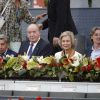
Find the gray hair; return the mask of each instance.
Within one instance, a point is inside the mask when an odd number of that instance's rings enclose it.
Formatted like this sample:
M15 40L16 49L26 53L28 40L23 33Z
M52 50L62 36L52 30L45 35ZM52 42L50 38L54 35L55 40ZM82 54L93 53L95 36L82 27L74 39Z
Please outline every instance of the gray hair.
M3 40L7 43L9 43L8 36L7 36L4 34L0 34L0 40Z
M61 46L61 41L63 37L69 36L70 37L72 46L70 47L75 48L75 40L74 33L70 31L66 31L62 33L61 34L59 38L60 40L60 44Z

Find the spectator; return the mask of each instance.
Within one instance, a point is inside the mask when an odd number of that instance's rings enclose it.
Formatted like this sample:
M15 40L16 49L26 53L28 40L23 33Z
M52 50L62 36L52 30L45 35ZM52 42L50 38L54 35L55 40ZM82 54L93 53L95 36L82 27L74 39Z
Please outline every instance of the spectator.
M42 23L43 27L43 29L47 28L48 26L48 40L49 40L52 45L53 43L54 49L54 53L60 50L59 49L58 47L57 47L60 34L65 31L72 31L76 36L77 32L77 31L73 20L71 15L70 4L70 0L48 0L48 19L47 19Z
M35 24L30 24L27 29L27 34L28 40L22 42L19 52L19 54L24 55L22 54L26 53L30 59L32 56L48 56L52 54L52 50L50 44L46 42L46 41L41 38L40 39L40 34L38 26Z
M24 21L28 23L35 23L41 18L43 18L41 17L45 15L43 14L39 15L33 18L29 12L27 5L27 4L26 0L10 0L10 2L9 2L5 11L3 15L6 21L4 25L3 26L0 31L2 34L6 34L9 38L10 40L10 44L11 48L15 50L15 47L17 45L17 47L20 46L21 40L22 42L21 29L21 22ZM0 13L2 12L8 0L0 0ZM16 49L17 53L19 48L16 48L17 50ZM16 42L17 44L15 44Z
M86 49L86 54L87 56L92 58L92 60L94 60L99 57L100 57L100 27L98 25L97 27L93 27L93 29L91 31L90 37L91 35L90 39L91 37L92 46Z
M65 55L67 55L65 56L69 59L73 59L74 63L73 61L74 64L77 63L79 64L79 61L82 59L82 55L78 52L74 50L75 44L75 39L73 34L74 33L70 31L66 31L62 33L61 34L59 40L60 38L60 45L62 49L60 52L55 53L55 59L56 57L57 61L59 61L59 59Z
M8 48L8 40L7 36L3 35L5 34L0 34L0 57L5 57L6 55L10 55L17 56L17 53Z

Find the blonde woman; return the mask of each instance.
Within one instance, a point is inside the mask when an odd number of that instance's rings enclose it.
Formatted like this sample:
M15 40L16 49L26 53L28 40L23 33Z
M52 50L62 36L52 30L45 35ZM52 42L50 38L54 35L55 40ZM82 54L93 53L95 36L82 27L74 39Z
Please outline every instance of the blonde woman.
M75 51L74 47L75 49L75 40L73 32L69 31L64 31L66 32L61 33L59 40L61 40L59 42L62 49L62 51L55 53L55 57L58 62L60 58L65 55L68 57L66 58L73 59L73 65L77 66L79 63L79 62L82 58L82 54L78 53L80 52Z

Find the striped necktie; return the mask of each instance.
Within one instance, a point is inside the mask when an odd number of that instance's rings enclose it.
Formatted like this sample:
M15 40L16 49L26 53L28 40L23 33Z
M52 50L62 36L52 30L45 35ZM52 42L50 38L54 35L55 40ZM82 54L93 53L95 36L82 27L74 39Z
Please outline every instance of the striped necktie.
M32 49L33 48L33 44L30 44L30 48L28 54L28 55L30 58L33 52Z

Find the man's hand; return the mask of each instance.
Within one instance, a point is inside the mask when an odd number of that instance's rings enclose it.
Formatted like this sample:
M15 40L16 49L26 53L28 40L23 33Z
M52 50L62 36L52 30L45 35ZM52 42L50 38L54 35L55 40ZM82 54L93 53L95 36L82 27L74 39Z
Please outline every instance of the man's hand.
M39 30L42 30L43 26L42 24L37 24L39 28Z
M36 17L37 20L44 18L47 14L48 13L45 13L41 14L37 16Z
M53 45L55 46L59 45L59 38L58 37L54 37L53 40Z

